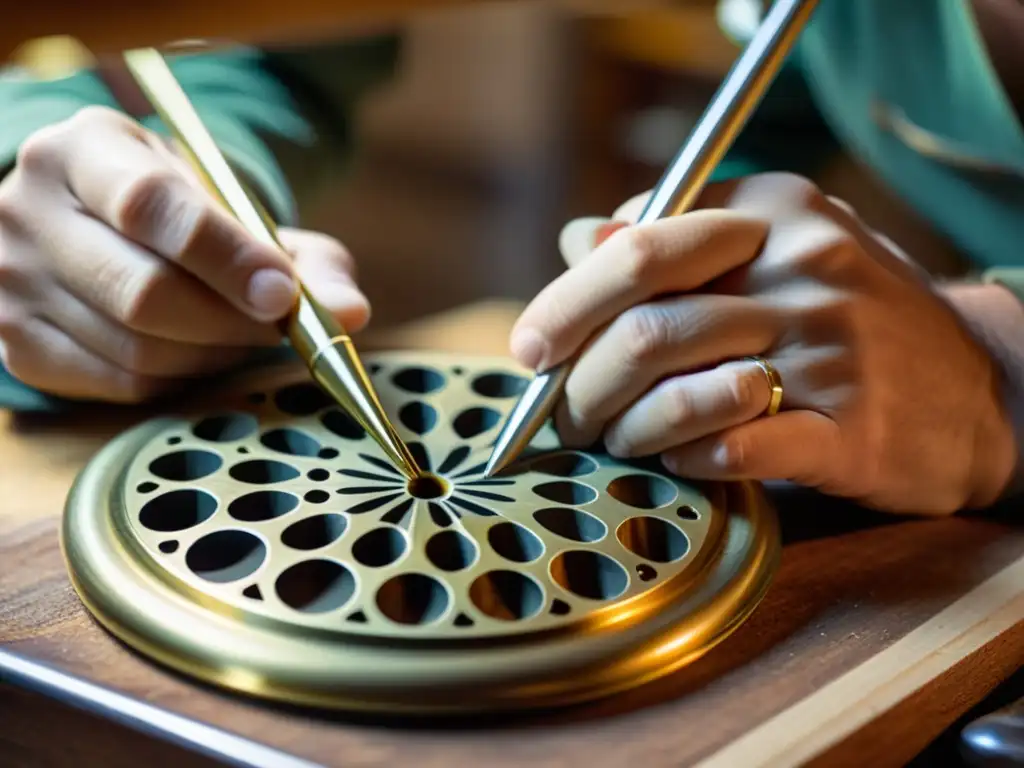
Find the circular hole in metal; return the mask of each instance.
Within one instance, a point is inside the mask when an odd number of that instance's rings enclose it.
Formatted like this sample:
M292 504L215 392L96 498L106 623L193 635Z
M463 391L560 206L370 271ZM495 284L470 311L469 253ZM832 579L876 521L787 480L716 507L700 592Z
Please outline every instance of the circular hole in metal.
M440 372L433 369L421 367L412 367L399 370L392 378L394 385L408 392L419 394L428 394L440 390L445 384L445 378Z
M245 414L225 414L205 418L197 423L192 430L195 436L206 441L219 443L240 440L255 432L258 426L258 422L253 416Z
M677 516L682 519L691 521L699 519L699 515L696 509L689 505L685 505L678 508L676 511Z
M465 373L464 368L457 366L451 369L452 374L457 376L461 376Z
M407 483L407 490L410 495L418 499L429 500L440 498L445 496L450 492L450 487L448 483L445 479L433 474L427 473L410 479Z
M307 492L304 496L305 501L315 504L320 504L325 502L330 498L330 494L326 491L318 489L315 489Z
M632 474L617 478L607 485L607 493L622 503L641 509L655 509L672 503L678 497L678 492L675 486L663 478L646 474Z
M319 458L324 459L333 459L338 457L339 453L337 449L329 447L321 449L318 454Z
M313 438L297 430L282 428L266 432L261 438L262 444L272 450L290 455L308 457L317 456L320 450L320 444Z
M299 505L299 499L291 493L275 491L256 491L237 498L231 502L228 508L229 515L238 520L246 522L259 522L273 519L289 513Z
M400 409L398 414L400 422L417 435L424 435L433 429L439 418L436 410L425 402L414 401L407 404Z
M319 387L311 383L300 383L283 388L274 394L274 403L279 410L289 415L304 416L312 415L332 404L332 399Z
M543 554L544 546L541 540L534 534L523 526L507 521L503 521L492 526L488 532L488 541L495 552L512 562L525 563L534 561Z
M144 482L139 484L136 488L137 492L144 494L150 493L158 488L158 484L151 482Z
M219 470L223 463L222 459L216 454L208 451L196 450L183 450L161 456L150 463L149 471L160 478L173 481L193 481L210 475Z
M378 363L374 363L369 366L369 373L372 375L376 375L383 370L383 366Z
M376 603L382 614L396 623L414 625L431 623L441 618L448 609L449 595L443 584L435 578L420 573L407 573L393 577L383 584L376 594Z
M523 377L505 373L493 372L480 375L473 379L471 387L475 393L484 397L499 399L516 397L523 394L529 382Z
M322 482L328 480L330 476L330 472L328 470L321 468L311 469L307 474L307 477L311 480L318 482Z
M427 542L425 549L426 555L433 565L441 570L451 572L462 570L473 563L477 555L477 548L473 541L464 535L454 530L447 530L433 535Z
M501 420L501 414L493 409L482 407L475 407L464 410L455 417L452 426L455 432L463 439L469 439L484 433L497 426Z
M204 580L217 583L229 583L252 575L264 562L266 555L266 546L260 538L251 533L240 530L221 530L206 535L193 543L186 553L185 561L190 570Z
M294 549L306 551L320 548L331 544L340 538L347 528L347 520L340 514L321 514L297 521L284 530L281 535L281 540L285 545Z
M622 594L628 585L628 574L620 564L608 556L598 552L583 550L570 550L558 554L551 561L550 570L553 580L566 590L581 597L594 600L611 600Z
M217 509L218 503L215 497L206 492L194 489L183 489L169 492L153 498L142 507L138 521L147 529L165 533L182 531L193 527L209 519Z
M635 569L638 577L640 580L645 582L653 580L657 577L657 573L653 567L645 564L638 564Z
M182 443L182 438L179 436L173 436L168 439L167 442L170 445L176 445Z
M540 612L544 605L544 592L534 580L519 572L507 570L498 570L485 573L474 580L469 589L470 599L481 612L495 619L510 621L528 619Z
M396 528L388 527L380 527L363 534L354 544L352 548L352 555L359 563L368 567L383 567L397 562L405 553L408 547L404 534Z
M598 468L598 463L586 455L574 452L562 452L541 457L530 463L529 470L559 477L578 477L595 472Z
M649 516L640 516L627 519L616 530L617 539L625 548L638 556L653 562L668 563L681 559L687 552L689 547L688 539L680 529L660 518Z
M242 446L243 447L238 447L237 452L240 454L248 454L250 450L246 447Z
M576 482L567 480L541 484L533 488L534 492L543 498L560 504L575 505L587 504L595 501L598 497L597 491L586 485Z
M179 547L179 542L175 540L168 540L160 543L158 547L161 552L165 554L171 554L177 551Z
M288 481L299 476L299 471L288 464L271 460L251 460L232 466L229 473L232 478L238 481L258 485L262 485Z
M325 428L337 436L347 440L362 440L366 435L365 430L350 416L346 413L337 409L332 409L324 414L321 418L321 422Z
M351 571L341 564L332 560L317 559L300 562L290 567L280 574L275 584L275 589L281 601L293 609L306 613L323 613L341 608L354 596L356 589L356 581Z
M603 521L588 513L576 509L561 507L551 507L535 511L533 517L538 523L548 530L567 539L579 542L594 542L603 538L607 532L607 528Z

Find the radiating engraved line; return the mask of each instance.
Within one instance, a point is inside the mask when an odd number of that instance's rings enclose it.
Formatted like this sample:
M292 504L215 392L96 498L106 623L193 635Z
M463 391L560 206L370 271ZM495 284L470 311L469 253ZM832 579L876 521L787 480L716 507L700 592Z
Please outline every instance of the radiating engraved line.
M481 516L497 516L497 513L472 501L453 495L447 500L452 504L460 507L465 510Z
M344 487L337 490L337 493L347 495L355 495L371 493L378 493L384 491L390 491L395 490L391 487L377 486L351 486L349 487Z
M401 472L387 461L371 456L364 454L358 454L359 457L380 469L396 475L400 478L402 477Z
M412 516L409 514L416 500L412 498L406 498L393 508L384 514L381 518L381 522L384 522L400 526L406 529L409 527L408 519Z
M371 499L358 504L346 510L349 514L360 514L375 510L399 498L403 494L399 493L396 493Z

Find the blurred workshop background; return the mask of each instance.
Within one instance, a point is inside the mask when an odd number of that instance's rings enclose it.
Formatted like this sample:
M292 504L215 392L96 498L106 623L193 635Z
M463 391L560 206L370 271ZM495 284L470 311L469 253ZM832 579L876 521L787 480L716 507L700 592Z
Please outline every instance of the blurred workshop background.
M471 4L424 15L402 27L402 55L396 76L361 103L357 118L358 155L347 173L303 202L303 224L339 236L359 258L361 282L374 303L374 326L399 322L486 296L528 299L563 268L555 247L560 226L572 216L610 214L619 202L653 185L741 49L726 29L741 36L756 0L597 1L573 0L567 4L508 2ZM959 260L926 227L853 162L833 150L827 131L805 100L799 77L781 77L745 140L768 153L772 167L812 173L827 191L851 201L865 218L911 252L928 254L934 271L956 272ZM812 144L817 149L815 167L790 168L787 147L801 151Z

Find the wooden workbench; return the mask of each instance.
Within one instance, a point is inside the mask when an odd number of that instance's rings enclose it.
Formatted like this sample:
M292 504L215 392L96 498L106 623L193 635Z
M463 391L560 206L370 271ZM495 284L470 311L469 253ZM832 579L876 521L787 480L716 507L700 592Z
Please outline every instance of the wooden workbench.
M266 764L285 766L283 752L318 764L389 768L393 766L656 766L702 764L722 767L816 763L829 766L900 765L1019 666L1024 654L1024 535L1019 509L934 521L884 518L804 492L773 491L782 519L786 543L781 570L763 605L737 633L694 666L644 689L585 707L523 719L420 726L281 709L221 694L164 671L120 646L90 619L70 588L58 548L58 526L65 495L77 471L107 438L145 416L139 412L100 410L78 419L4 419L0 437L0 648L128 696L106 705L105 717L70 708L8 684L0 685L0 763L6 766L66 766L207 765L207 757L184 761L184 750L200 742L209 750L240 757L253 742L281 751ZM362 346L428 347L482 354L502 354L517 305L481 304L362 342ZM191 732L165 720L170 713L222 729ZM131 719L135 730L114 723Z

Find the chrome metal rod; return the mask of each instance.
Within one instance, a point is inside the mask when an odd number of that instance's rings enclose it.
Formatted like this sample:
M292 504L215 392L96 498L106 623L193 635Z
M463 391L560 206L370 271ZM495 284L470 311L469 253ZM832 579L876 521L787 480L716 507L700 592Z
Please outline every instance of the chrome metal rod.
M410 479L422 473L408 448L388 418L348 334L338 321L302 286L295 306L281 325L282 332L291 340L293 347L309 368L314 378L379 444L393 463ZM153 49L142 49L124 53L126 65L158 114L184 150L193 168L204 184L256 239L275 247L283 248L278 240L274 223L236 176L161 54Z

